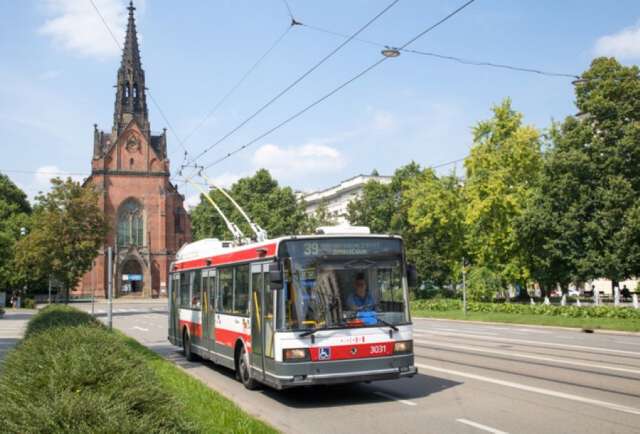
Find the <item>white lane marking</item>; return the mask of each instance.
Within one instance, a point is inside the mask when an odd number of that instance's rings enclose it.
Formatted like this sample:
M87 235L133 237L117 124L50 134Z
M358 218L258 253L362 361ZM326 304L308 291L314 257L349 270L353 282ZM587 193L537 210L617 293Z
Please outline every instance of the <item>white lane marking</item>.
M406 405L411 406L416 406L417 404L413 402L399 398L381 391L375 391L374 394L392 400L397 401Z
M585 350L589 350L595 352L602 352L616 354L640 356L640 352L605 348L561 343L547 342L535 340L531 340L510 338L496 337L497 338L486 339L488 340L517 343L538 344L544 346L548 346L569 348ZM458 333L456 334L441 332L430 331L426 332L420 331L419 333L433 334L452 337L465 337ZM413 333L416 333L415 329ZM477 338L481 339L483 338L479 337Z
M459 335L463 333L465 334L469 334L491 336L497 336L497 333L485 332L479 332L474 330L460 329L455 329L438 327L433 329L415 329L414 327L414 332L424 333L428 333L432 330L436 330L444 333L448 331L453 332Z
M137 326L135 326L131 328L136 329L144 332L148 332L150 330L148 329Z
M415 340L413 341L437 347L449 348L466 350L476 352L508 356L555 363L568 365L592 368L629 373L640 375L640 370L620 367L588 362L583 362L543 356L534 355L510 351L505 351L487 348L464 345L451 344L424 340Z
M495 434L509 434L505 432L482 424L465 419L459 418L460 419L456 419L456 421L476 428L481 430Z
M476 380L521 390L545 395L569 400L597 406L609 409L636 415L640 415L640 409L600 400L593 399L571 394L538 387L530 386L522 384L464 372L442 368L426 364L416 363L415 366L427 370L434 371Z

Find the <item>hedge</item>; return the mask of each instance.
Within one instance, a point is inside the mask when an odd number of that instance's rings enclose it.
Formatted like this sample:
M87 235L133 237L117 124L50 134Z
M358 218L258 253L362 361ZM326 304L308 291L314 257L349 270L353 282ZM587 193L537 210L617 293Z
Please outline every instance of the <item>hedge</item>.
M131 349L120 335L110 332L90 316L71 308L57 306L42 310L30 321L25 339L9 354L0 368L0 395L2 399L0 425L2 433L46 433L67 432L108 433L195 432L194 426L182 416L181 405L161 384L140 355Z
M539 304L535 305L512 303L497 303L467 302L467 310L470 312L501 313L528 314L551 316L558 316L572 318L601 318L624 319L640 319L640 309L636 309L628 307L600 306L559 306ZM433 300L416 300L412 302L412 309L415 311L449 311L462 309L462 301L457 299L435 299Z

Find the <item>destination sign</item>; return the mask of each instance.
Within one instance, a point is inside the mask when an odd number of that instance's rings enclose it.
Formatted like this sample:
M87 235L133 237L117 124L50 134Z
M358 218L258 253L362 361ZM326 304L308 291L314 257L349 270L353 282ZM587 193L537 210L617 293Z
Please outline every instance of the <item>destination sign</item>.
M286 252L291 256L315 257L320 256L367 256L390 255L399 255L401 252L401 244L399 239L376 239L348 238L342 239L339 238L335 239L319 239L286 241Z

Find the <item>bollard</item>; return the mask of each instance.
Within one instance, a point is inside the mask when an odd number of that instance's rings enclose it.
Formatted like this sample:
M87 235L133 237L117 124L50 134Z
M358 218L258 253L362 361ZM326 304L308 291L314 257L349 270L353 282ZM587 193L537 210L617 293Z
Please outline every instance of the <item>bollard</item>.
M633 306L635 309L639 309L640 307L638 299L638 295L637 294L633 294L632 296Z
M545 296L544 300L544 304L546 305L550 305L550 301L548 296Z
M614 287L614 304L615 306L619 306L620 302L620 291L618 287Z
M577 296L576 301L576 305L577 307L581 307L581 301L579 297L580 296Z
M530 303L531 305L535 305L536 304L533 297L530 298Z
M596 290L594 293L594 303L597 307L600 303L600 298L599 291Z
M566 294L563 294L561 300L561 306L566 306Z

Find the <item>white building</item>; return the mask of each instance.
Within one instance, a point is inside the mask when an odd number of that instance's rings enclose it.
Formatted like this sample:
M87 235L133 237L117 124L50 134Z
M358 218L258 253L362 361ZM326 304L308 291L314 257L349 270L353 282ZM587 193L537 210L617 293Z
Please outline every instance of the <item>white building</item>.
M319 191L301 194L301 198L306 202L306 214L313 214L318 207L322 202L326 206L328 211L335 217L338 224L347 223L347 207L348 203L360 197L362 193L364 185L370 181L375 181L384 184L388 184L392 181L392 176L381 176L363 175L361 174L343 181L339 184Z

